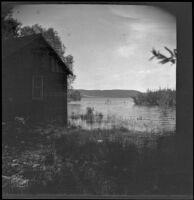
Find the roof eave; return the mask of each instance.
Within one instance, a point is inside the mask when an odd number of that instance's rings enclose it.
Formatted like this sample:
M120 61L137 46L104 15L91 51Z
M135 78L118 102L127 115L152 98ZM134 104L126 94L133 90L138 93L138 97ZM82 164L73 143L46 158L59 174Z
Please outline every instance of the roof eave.
M73 76L74 75L72 71L70 70L66 64L66 62L65 64L57 53L53 48L46 40L42 35L41 33L40 36L40 37L44 38L43 39L52 50L53 51L60 62L64 67L66 69L64 69L67 73L68 75L72 75Z

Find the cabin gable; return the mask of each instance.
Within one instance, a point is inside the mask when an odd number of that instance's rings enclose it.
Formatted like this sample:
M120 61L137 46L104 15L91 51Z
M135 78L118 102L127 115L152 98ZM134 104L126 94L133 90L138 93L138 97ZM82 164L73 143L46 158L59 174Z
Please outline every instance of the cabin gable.
M67 76L68 74L65 68L65 65L61 63L55 52L48 46L42 38L37 38L37 39L15 52L9 55L3 59L3 106L8 109L4 109L4 113L15 113L12 115L19 115L28 116L39 119L45 119L45 118L61 120L67 125ZM12 111L9 110L12 106Z

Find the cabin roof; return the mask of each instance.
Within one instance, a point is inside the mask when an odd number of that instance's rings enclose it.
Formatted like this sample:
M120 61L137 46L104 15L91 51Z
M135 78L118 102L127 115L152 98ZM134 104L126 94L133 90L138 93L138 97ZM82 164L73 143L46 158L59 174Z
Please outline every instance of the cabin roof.
M2 59L4 59L8 56L9 56L14 53L15 53L26 46L30 45L35 39L41 38L47 46L54 54L59 62L64 66L65 71L69 74L73 75L72 71L68 68L66 64L61 58L58 54L45 39L42 35L43 34L35 34L27 36L26 36L10 39L6 40L2 42Z

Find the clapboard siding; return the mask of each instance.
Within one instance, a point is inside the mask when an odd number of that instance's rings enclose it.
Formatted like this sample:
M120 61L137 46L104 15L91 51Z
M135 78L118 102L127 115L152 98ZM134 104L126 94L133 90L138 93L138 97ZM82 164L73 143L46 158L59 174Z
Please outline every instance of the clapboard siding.
M64 67L66 67L57 56L55 52L47 44L41 37L37 37L37 39L20 49L3 59L2 80L3 102L3 117L4 119L12 117L18 115L30 118L34 120L55 120L60 121L67 125L67 79L68 71L64 70ZM34 99L32 94L33 86L33 76L41 76L41 80L43 81L43 99Z

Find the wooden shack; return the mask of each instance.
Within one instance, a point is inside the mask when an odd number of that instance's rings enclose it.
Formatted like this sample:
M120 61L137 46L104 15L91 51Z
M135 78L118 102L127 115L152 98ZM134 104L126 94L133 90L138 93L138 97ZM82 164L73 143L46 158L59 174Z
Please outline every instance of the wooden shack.
M54 120L67 125L67 77L72 73L56 52L44 38L40 33L33 35L7 40L2 43L2 105L3 111L2 116L3 120L10 120L14 117L18 116L37 121L50 121Z

